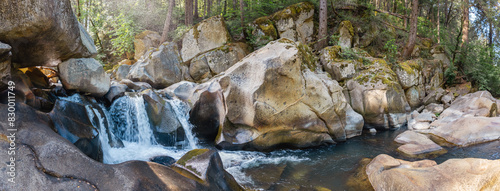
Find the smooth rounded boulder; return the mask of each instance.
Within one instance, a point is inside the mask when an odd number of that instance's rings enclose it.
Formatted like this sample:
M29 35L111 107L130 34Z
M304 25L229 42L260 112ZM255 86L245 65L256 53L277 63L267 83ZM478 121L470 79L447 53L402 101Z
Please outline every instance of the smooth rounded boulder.
M71 2L68 0L19 0L15 1L0 1L0 13L3 13L0 17L0 41L10 44L12 47L12 61L20 64L21 67L38 66L57 66L60 62L73 58L91 57L98 53L91 37L79 23L71 7Z
M75 90L84 93L89 93L99 97L105 95L109 91L110 85L110 78L105 72L102 65L96 60L92 58L82 58L78 59L71 59L62 63L58 65L59 72L59 76L64 87L68 90Z
M342 141L346 139L346 111L348 105L342 92L342 88L336 81L332 80L324 73L315 73L311 71L310 66L315 66L314 59L308 59L312 54L299 47L305 45L297 44L287 39L281 39L270 43L249 55L226 71L218 80L223 90L227 106L227 113L225 121L217 136L216 143L219 147L230 149L269 150L281 147L302 148L334 143L334 140Z
M178 51L178 46L174 43L164 43L156 49L152 49L145 53L141 60L131 66L130 70L127 76L127 78L133 81L145 82L150 84L153 87L159 89L167 87L182 80L182 75L180 65L182 63L182 59Z

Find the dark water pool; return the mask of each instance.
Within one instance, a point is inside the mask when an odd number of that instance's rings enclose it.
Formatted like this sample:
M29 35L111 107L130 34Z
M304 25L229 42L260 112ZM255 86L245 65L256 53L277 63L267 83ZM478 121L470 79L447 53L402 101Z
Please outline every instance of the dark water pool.
M387 154L396 158L413 161L418 159L414 159L406 157L396 151L397 147L401 145L394 142L395 137L406 130L406 128L402 128L398 130L380 132L375 135L371 135L367 132L360 136L352 138L345 142L335 145L303 150L285 150L268 153L248 152L240 152L228 153L244 156L237 161L245 161L245 156L249 161L241 163L227 165L230 172L244 185L250 188L266 190L291 190L295 189L306 190L318 190L325 188L332 190L357 190L347 185L347 181L355 172L363 158L373 158L380 154ZM445 147L447 153L430 159L434 160L439 164L451 158L473 158L500 159L500 141L495 141L463 148L453 147ZM221 155L225 163L231 163L231 157L223 151ZM238 165L238 169L233 169Z

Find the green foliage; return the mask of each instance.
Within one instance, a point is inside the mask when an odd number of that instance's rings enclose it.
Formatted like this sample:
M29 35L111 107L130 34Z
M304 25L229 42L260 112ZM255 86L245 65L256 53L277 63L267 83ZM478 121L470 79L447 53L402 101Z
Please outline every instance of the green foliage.
M183 34L187 32L187 31L191 28L183 24L180 24L176 29L169 33L170 37L175 41L181 38Z
M496 52L492 47L488 46L483 42L477 41L470 43L465 49L466 55L460 56L460 62L463 62L464 72L465 74L473 83L479 90L487 90L491 92L494 96L500 96L500 67L494 63L498 56L498 49Z
M137 32L135 31L137 31L133 22L131 19L123 14L120 14L113 23L112 25L114 29L111 32L111 38L112 36L111 42L113 46L113 53L115 56L119 56L129 52L133 52L134 48L134 46L133 41Z
M339 41L340 35L336 35L334 34L332 35L331 36L329 41L329 45L332 46L337 45Z
M384 48L386 51L386 60L390 62L391 64L395 64L396 63L396 59L397 55L398 47L395 43L395 39L392 39L388 41L387 42L384 46Z
M342 59L351 60L360 60L363 64L364 65L368 65L371 63L368 59L363 56L360 56L360 54L366 54L366 52L357 52L356 50L352 49L342 49L342 50L339 54L339 55Z

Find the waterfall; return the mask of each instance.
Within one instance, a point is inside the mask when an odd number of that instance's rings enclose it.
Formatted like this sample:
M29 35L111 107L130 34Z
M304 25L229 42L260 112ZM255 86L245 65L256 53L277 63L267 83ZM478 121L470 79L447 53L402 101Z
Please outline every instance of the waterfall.
M195 136L193 135L192 130L193 126L189 121L189 110L190 110L189 106L180 100L176 99L171 100L165 99L166 100L166 104L170 104L172 107L175 113L185 132L186 138L188 142L189 148L187 149L196 149L197 147L197 142L198 142Z

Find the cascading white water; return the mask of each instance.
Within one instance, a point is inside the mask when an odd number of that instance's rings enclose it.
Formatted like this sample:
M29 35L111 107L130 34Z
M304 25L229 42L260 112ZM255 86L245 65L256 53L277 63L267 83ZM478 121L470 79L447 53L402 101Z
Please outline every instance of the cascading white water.
M189 122L189 109L190 109L185 103L180 100L177 99L169 100L166 99L166 104L170 104L175 113L177 118L181 124L185 132L186 138L187 139L189 148L186 149L196 149L198 141L192 132L193 125Z

